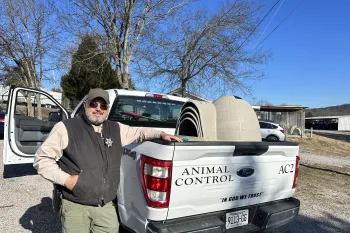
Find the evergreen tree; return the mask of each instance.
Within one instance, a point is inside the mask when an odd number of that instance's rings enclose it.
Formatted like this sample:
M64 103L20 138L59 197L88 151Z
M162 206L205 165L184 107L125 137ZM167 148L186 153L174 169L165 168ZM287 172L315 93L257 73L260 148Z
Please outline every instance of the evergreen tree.
M105 89L116 88L120 88L115 78L114 70L113 70L109 60L104 54L102 54L96 42L93 37L86 35L83 39L76 52L72 58L72 65L71 69L68 74L64 75L61 79L61 86L63 90L66 97L70 99L73 103L81 100L88 92L90 88L100 88Z

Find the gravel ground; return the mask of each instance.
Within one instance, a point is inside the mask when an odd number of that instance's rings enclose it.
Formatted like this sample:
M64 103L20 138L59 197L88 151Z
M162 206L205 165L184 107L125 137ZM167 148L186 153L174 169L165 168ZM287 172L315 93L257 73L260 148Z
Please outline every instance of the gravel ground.
M297 190L295 195L301 202L301 209L297 218L295 221L270 232L272 233L324 233L329 232L346 233L350 233L350 157L332 156L319 155L310 153L300 153L300 167Z
M317 164L333 166L343 168L349 168L350 170L350 157L346 157L334 156L331 157L323 155L319 155L308 153L300 153L301 161L301 163L309 164L313 164L317 163Z
M52 184L35 174L35 172L31 165L21 165L14 168L6 169L4 172L4 168L1 155L0 170L0 175L4 174L7 178L0 177L0 233L20 233L24 232L43 233L43 232L52 233L60 232L60 224L51 208L51 196ZM3 141L0 141L0 152L2 155Z
M271 232L275 233L325 233L329 232L346 233L350 232L350 182L350 176L301 166L299 172L298 185L295 197L301 201L301 209L296 220Z
M344 232L350 233L350 175L339 174L317 169L301 166L297 191L295 197L301 201L301 210L297 219L293 222L271 232L275 233L309 233ZM15 168L3 170L2 157L0 157L0 174L4 174L6 178L0 177L0 233L19 233L23 232L44 233L60 233L60 223L51 208L51 195L52 185L36 174L31 165L22 165ZM301 153L301 158L302 164L310 165L315 164L349 168L350 166L350 159L333 157L322 156L311 154ZM0 141L0 154L2 151L2 141Z

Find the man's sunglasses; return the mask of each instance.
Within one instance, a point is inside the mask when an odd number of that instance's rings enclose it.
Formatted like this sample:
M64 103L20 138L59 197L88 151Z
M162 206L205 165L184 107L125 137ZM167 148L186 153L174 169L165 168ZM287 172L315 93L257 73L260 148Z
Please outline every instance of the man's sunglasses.
M109 105L107 104L102 104L98 102L91 101L90 103L89 101L89 107L91 108L95 108L99 105L101 106L99 107L103 110L107 110L109 107Z

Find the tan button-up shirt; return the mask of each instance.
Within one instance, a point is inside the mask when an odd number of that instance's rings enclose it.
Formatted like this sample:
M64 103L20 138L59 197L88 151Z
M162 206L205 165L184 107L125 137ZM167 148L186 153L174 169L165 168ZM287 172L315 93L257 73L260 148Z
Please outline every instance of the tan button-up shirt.
M63 151L68 145L68 134L65 126L62 122L58 122L53 128L50 133L48 137L38 150L35 155L34 163L33 165L39 174L46 179L54 183L59 184L63 186L65 181L70 175L60 169L56 162L62 157ZM160 138L160 131L148 128L144 128L130 127L126 125L116 122L116 124L119 124L121 141L122 146L129 145L127 144L142 142L142 141L156 138ZM93 125L95 132L101 132L102 126L97 126Z

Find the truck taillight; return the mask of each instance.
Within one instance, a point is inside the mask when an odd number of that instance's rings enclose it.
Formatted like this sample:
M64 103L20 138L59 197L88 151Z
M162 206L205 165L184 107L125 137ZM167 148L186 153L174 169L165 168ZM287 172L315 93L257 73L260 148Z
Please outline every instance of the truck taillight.
M1 117L0 118L0 122L4 122L5 120L5 118Z
M143 190L146 201L149 206L155 208L167 208L169 205L171 183L172 165L172 161L159 160L145 156L146 155L141 155L140 173Z
M297 184L297 181L299 169L299 163L300 157L298 156L296 156L296 160L295 169L294 179L292 189L296 188Z
M163 98L163 95L159 94L153 94L153 97L156 98Z

